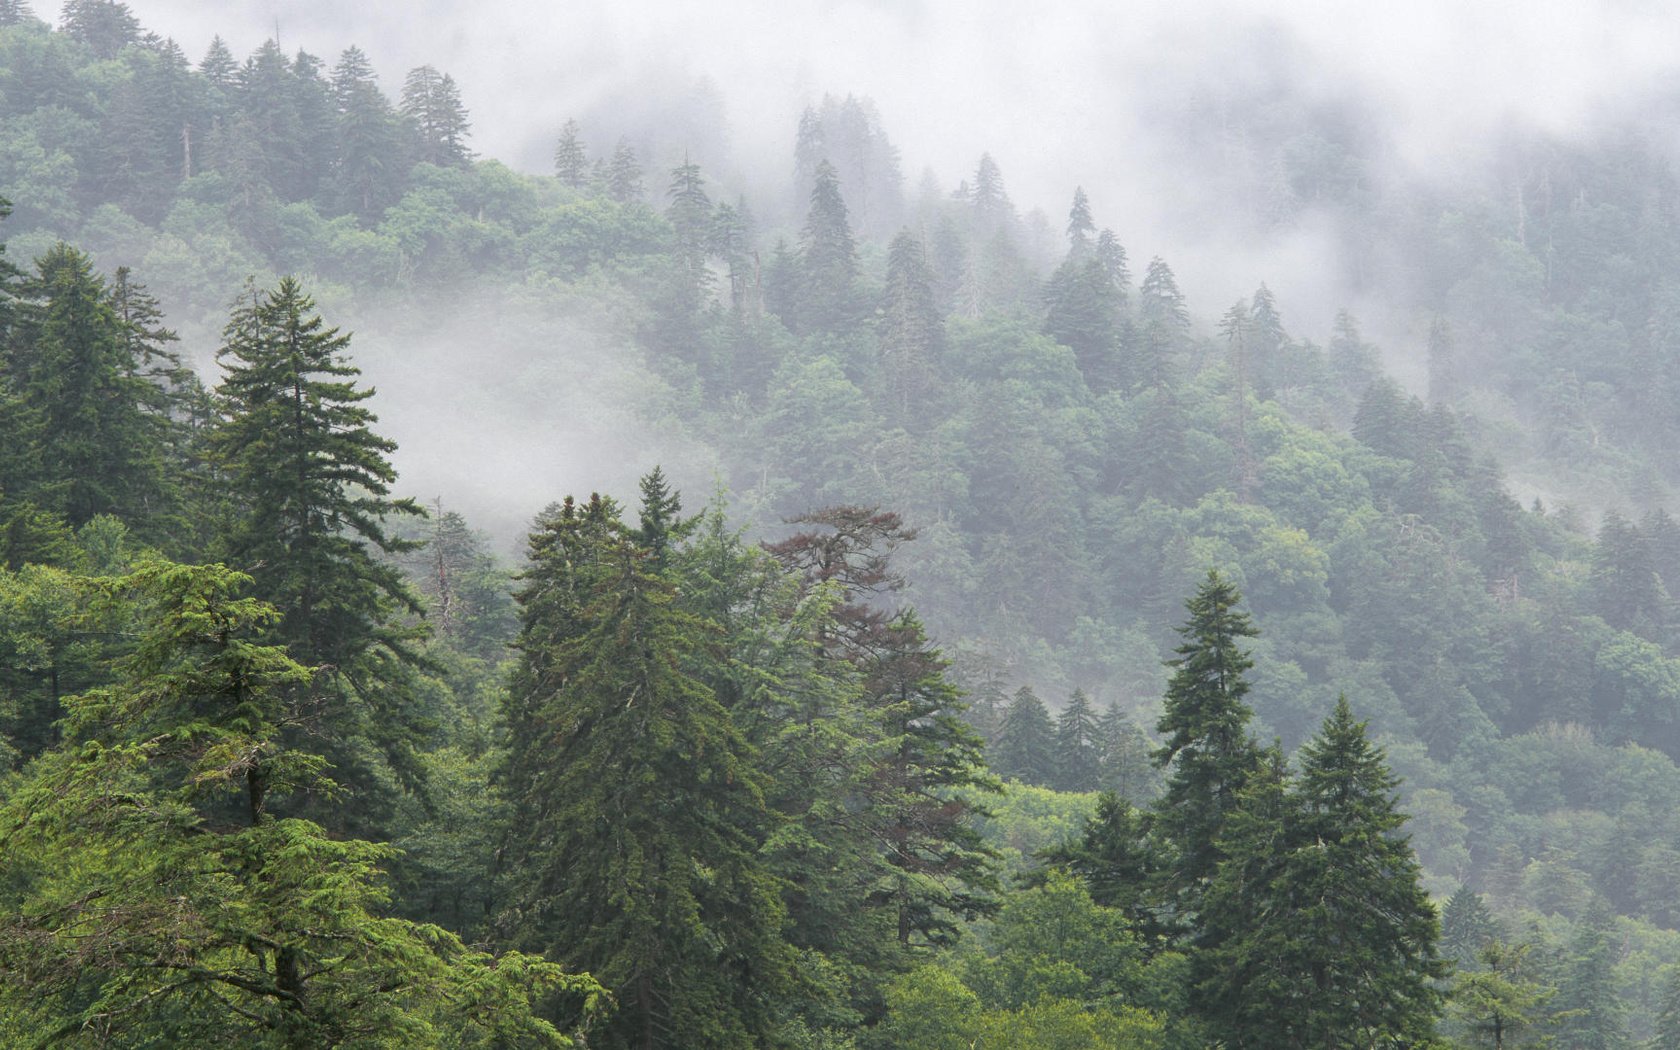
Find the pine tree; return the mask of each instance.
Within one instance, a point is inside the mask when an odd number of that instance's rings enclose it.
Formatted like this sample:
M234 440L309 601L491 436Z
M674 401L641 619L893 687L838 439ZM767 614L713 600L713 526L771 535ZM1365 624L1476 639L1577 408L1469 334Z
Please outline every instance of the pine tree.
M1001 776L1016 779L1028 784L1049 785L1055 777L1056 753L1055 728L1047 709L1030 687L1023 686L1015 694L1006 710L989 758L992 768Z
M0 0L0 28L22 24L34 18L33 12L26 0Z
M1056 721L1056 775L1053 784L1059 791L1090 792L1099 790L1102 768L1098 724L1088 697L1082 690L1075 689Z
M415 547L387 531L391 519L424 513L413 501L388 496L396 475L387 457L396 446L370 429L378 418L363 404L374 392L355 385L359 371L345 360L349 337L327 326L298 282L288 276L270 292L249 289L227 325L218 357L225 372L217 391L223 418L209 437L230 498L232 519L222 542L225 555L256 577L259 593L276 605L281 617L275 634L301 662L327 667L337 695L317 728L351 750L369 740L401 764L413 739L417 716L406 701L402 665L411 661L412 629L400 625L399 614L420 610L397 568L379 556Z
M710 643L711 627L675 606L673 589L605 503L596 499L581 513L570 503L538 520L522 591L521 659L508 700L515 741L506 781L512 808L508 905L500 921L514 939L591 972L615 995L617 1010L591 1031L590 1044L606 1048L750 1046L768 1038L778 1019L776 1004L789 987L790 951L782 937L785 914L778 883L766 873L759 855L769 818L753 753L712 690L685 670Z
M556 177L565 185L574 189L582 189L587 181L589 168L587 154L580 136L580 127L576 119L568 119L555 146L554 159Z
M1242 699L1250 689L1244 673L1254 665L1238 641L1258 634L1247 615L1237 609L1239 594L1212 570L1195 595L1186 602L1189 618L1179 630L1184 640L1177 648L1158 731L1165 739L1153 755L1157 766L1167 772L1165 791L1153 810L1158 826L1176 851L1165 889L1167 897L1188 912L1195 912L1202 884L1213 875L1221 856L1218 842L1239 792L1260 767L1261 751L1246 729L1252 713Z

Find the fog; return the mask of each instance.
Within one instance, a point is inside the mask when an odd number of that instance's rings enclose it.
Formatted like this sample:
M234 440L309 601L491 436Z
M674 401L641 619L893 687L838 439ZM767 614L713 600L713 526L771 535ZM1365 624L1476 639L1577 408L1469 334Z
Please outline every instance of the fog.
M394 97L408 68L427 63L454 75L473 120L472 148L523 171L546 172L560 125L577 117L596 156L622 135L659 143L667 155L648 159L655 171L689 146L687 129L704 126L704 163L720 195L744 192L771 234L792 231L800 216L787 191L798 112L828 93L871 97L901 157L907 195L930 173L943 191L970 176L982 151L993 154L1019 211L1041 210L1058 230L1075 185L1087 189L1099 224L1116 230L1138 274L1154 254L1171 262L1201 325L1266 281L1292 333L1323 341L1338 308L1352 308L1401 381L1419 387L1426 319L1407 314L1405 288L1350 284L1336 217L1307 210L1274 224L1232 213L1232 183L1246 177L1185 140L1218 135L1222 114L1258 99L1285 98L1302 111L1339 112L1394 182L1460 184L1482 178L1500 129L1520 124L1567 137L1586 133L1595 117L1674 89L1680 25L1665 5L1635 1L1464 4L1447 0L1357 5L1311 0L1264 4L1238 2L1026 5L998 0L635 3L405 2L137 0L130 7L149 29L175 38L195 60L217 32L242 56L271 36L332 61L350 43L364 48ZM380 410L403 449L404 488L490 506L490 491L514 496L499 533L560 491L617 487L658 459L686 461L675 473L688 489L710 487L712 456L675 434L634 449L617 448L588 407L641 376L593 364L620 358L583 336L575 320L549 319L522 328L495 311L463 312L463 324L497 319L498 374L528 375L525 365L563 349L576 373L511 410L501 384L470 368L455 375L442 402L413 361L450 362L463 352L449 331L351 311L336 318L358 332L358 358L381 389ZM504 453L532 432L548 436L513 464Z
M475 149L524 171L546 171L556 131L567 118L578 117L598 148L662 118L714 85L727 121L734 162L710 170L775 216L799 109L829 92L871 96L902 155L908 186L929 168L947 188L969 173L983 150L993 153L1022 212L1041 207L1058 227L1074 185L1086 187L1101 223L1114 227L1138 262L1158 253L1174 263L1198 313L1206 317L1266 279L1299 329L1317 334L1350 298L1323 261L1335 251L1306 224L1253 237L1220 220L1211 171L1185 170L1167 146L1188 111L1278 87L1325 104L1357 106L1398 167L1460 179L1472 173L1490 130L1513 119L1565 135L1583 128L1594 114L1667 86L1680 48L1680 24L1664 4L1634 1L1463 4L1449 0L1353 5L1317 0L1264 4L1230 2L1024 5L1003 0L748 3L543 4L496 0L471 5L432 0L399 4L188 0L145 0L132 6L149 28L174 37L195 57L219 31L241 55L272 35L331 60L349 42L367 50L393 95L407 69L428 63L455 75L473 117ZM1408 339L1380 318L1366 318L1379 335Z

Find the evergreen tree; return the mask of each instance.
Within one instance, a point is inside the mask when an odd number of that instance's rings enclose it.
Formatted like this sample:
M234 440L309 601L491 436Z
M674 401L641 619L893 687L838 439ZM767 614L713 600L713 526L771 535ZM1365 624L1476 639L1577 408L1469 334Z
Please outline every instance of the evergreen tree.
M1081 257L1092 248L1091 239L1096 230L1092 216L1088 199L1082 187L1076 187L1067 223L1066 232L1070 243L1069 258Z
M1056 768L1056 747L1055 728L1047 709L1030 687L1023 686L1015 694L1005 712L996 739L989 756L991 767L1000 775L1036 785L1048 785L1054 780Z
M344 50L332 72L330 87L335 113L337 147L331 175L334 196L338 205L367 221L375 219L398 197L403 171L403 152L396 112L380 89L370 61L360 49L353 46Z
M1088 697L1082 690L1075 689L1056 721L1056 775L1053 784L1059 791L1088 792L1099 790L1101 778L1101 757L1098 723Z
M113 59L128 45L138 43L141 38L141 26L126 4L110 0L67 0L61 11L61 29L69 36L87 46L100 59Z
M906 609L886 625L874 659L866 671L866 702L882 730L882 759L872 779L872 816L877 840L885 844L886 885L875 893L896 912L897 938L902 945L946 945L955 941L959 931L956 918L972 919L995 911L994 853L985 845L972 820L985 812L975 800L975 793L999 789L985 769L982 743L961 718L964 708L957 690L945 679L946 661L927 641L920 621Z
M576 119L569 119L563 127L554 152L555 176L565 185L574 189L580 189L586 184L589 169L587 154L580 137L580 128Z
M944 332L942 319L934 299L933 278L920 241L907 230L898 234L889 246L886 279L877 332L892 422L908 430L919 431L933 419L929 403L937 388L937 378L944 351Z
M1466 1046L1505 1050L1544 1046L1552 1042L1543 1030L1555 1026L1559 1019L1548 1007L1557 989L1529 978L1531 945L1512 945L1495 939L1481 949L1476 969L1459 974L1452 987L1448 1017L1450 1030L1461 1033Z
M163 457L169 423L167 393L145 373L167 334L154 325L150 307L134 301L123 302L131 316L119 318L111 294L85 254L61 243L37 260L37 275L26 289L37 305L14 367L24 394L39 413L40 462L47 476L33 497L44 507L61 513L77 527L100 514L114 514L144 529L161 524L170 498ZM125 280L123 300L133 300Z
M0 805L8 836L0 867L0 1037L7 1045L316 1046L370 1045L390 1039L433 1046L442 1038L558 1048L572 1043L532 1012L532 998L563 994L594 1001L599 986L531 957L473 952L447 931L382 916L390 897L379 876L394 851L371 843L330 838L316 824L275 814L298 795L332 790L322 758L284 745L280 726L297 717L296 698L311 672L259 638L275 611L242 594L250 579L219 566L153 564L105 584L107 601L132 602L142 615L136 649L119 666L118 682L69 701L68 745L38 760Z
M1153 747L1142 729L1120 709L1119 701L1111 701L1096 725L1101 790L1114 792L1134 805L1142 805L1154 799L1159 786L1159 773L1151 759Z
M1219 841L1222 856L1199 911L1194 964L1197 1009L1228 1047L1365 1047L1427 1043L1441 1004L1437 983L1446 970L1434 954L1438 932L1435 913L1419 883L1420 871L1407 842L1395 834L1406 818L1395 810L1392 791L1397 782L1342 698L1319 734L1303 748L1299 781L1291 788L1280 753L1250 777Z
M1427 400L1432 405L1451 404L1457 396L1459 384L1453 343L1450 326L1444 318L1437 316L1431 323L1427 344Z
M223 90L229 90L237 84L238 66L231 50L221 35L214 35L198 67L199 71L213 87Z
M825 161L817 166L808 214L799 243L799 285L793 321L796 332L846 333L856 321L858 313L856 248L835 168Z
M1176 851L1165 889L1184 911L1195 912L1202 884L1213 875L1221 856L1218 841L1240 790L1260 767L1261 751L1246 729L1252 714L1243 699L1250 688L1244 674L1254 665L1238 641L1258 634L1247 615L1237 609L1239 594L1212 570L1195 595L1186 602L1189 618L1179 630L1183 641L1177 648L1158 731L1165 739L1153 755L1157 766L1167 772L1165 791L1153 811L1158 826Z
M1014 209L1005 190L1000 169L989 153L983 153L978 163L972 188L967 197L973 216L976 230L983 235L988 236L1004 230L1014 222Z
M1653 1038L1647 1045L1651 1050L1666 1050L1670 1047L1680 1046L1680 967L1671 967L1668 978L1664 985Z
M0 28L22 24L34 18L33 12L26 0L0 0Z
M676 608L672 587L604 504L596 499L582 514L570 503L538 520L522 591L521 660L508 701L515 738L507 781L511 813L509 900L501 922L516 940L591 971L615 996L618 1009L590 1032L590 1045L607 1048L728 1047L759 1044L771 1039L792 971L779 884L766 873L759 853L769 817L752 751L711 689L686 671L710 642L711 626Z
M1496 923L1481 896L1462 886L1448 900L1441 913L1441 945L1443 957L1454 962L1460 972L1474 967L1483 948L1497 938L1498 932Z
M1557 1000L1562 1016L1558 1037L1563 1044L1579 1050L1628 1050L1632 1045L1625 1029L1624 1011L1614 972L1620 950L1614 927L1614 917L1604 903L1595 903L1579 920L1561 967Z
M225 329L218 357L225 371L217 392L223 417L210 438L228 493L232 518L222 544L227 558L250 569L261 593L281 612L276 635L301 662L328 667L336 696L316 729L331 735L349 753L331 757L359 766L364 759L351 757L370 740L401 764L414 740L418 717L406 700L402 665L410 661L413 631L399 623L399 614L420 609L396 567L379 556L414 548L386 530L392 518L424 513L412 500L389 498L395 472L387 458L395 445L370 429L377 419L363 404L374 391L356 387L357 369L344 359L350 337L326 325L297 280L287 277L267 293L250 288Z
M643 200L642 172L635 152L627 140L620 138L605 172L605 182L608 195L614 200L625 205Z
M466 145L470 124L457 87L450 75L441 73L428 64L410 71L404 83L399 108L418 136L419 160L441 166L465 166L473 155Z

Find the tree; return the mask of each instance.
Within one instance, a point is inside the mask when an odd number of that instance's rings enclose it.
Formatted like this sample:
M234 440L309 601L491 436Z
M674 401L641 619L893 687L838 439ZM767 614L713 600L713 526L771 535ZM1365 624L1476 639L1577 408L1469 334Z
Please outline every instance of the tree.
M676 608L673 588L604 502L597 499L581 512L570 502L538 519L521 592L520 664L508 700L515 737L506 780L511 810L507 904L500 921L512 938L593 973L619 1001L617 1013L591 1031L590 1045L611 1048L741 1046L770 1038L791 973L780 884L765 872L759 853L769 818L754 754L711 689L686 671L711 642L712 626Z
M79 526L99 514L114 514L141 527L160 523L170 497L163 456L169 426L167 393L148 375L150 360L160 357L167 333L155 326L152 308L134 299L125 279L116 302L129 316L119 318L112 295L86 255L62 243L37 260L37 275L27 288L36 303L16 368L23 392L39 413L40 462L45 475L35 500Z
M622 205L641 201L643 197L642 174L635 151L627 140L620 138L605 173L605 181L608 194Z
M429 64L410 70L404 84L399 108L403 117L410 121L419 139L419 160L441 166L463 166L470 162L473 153L466 147L466 140L471 126L457 86L450 75L441 73Z
M1316 737L1302 748L1300 780L1286 798L1264 801L1243 816L1223 842L1226 854L1203 909L1201 936L1218 938L1208 968L1215 976L1203 987L1223 1015L1239 1017L1237 1028L1253 1034L1233 1039L1232 1046L1362 1047L1427 1042L1441 1006L1437 983L1446 973L1436 954L1438 919L1420 882L1421 872L1407 840L1397 834L1406 818L1397 811L1393 792L1398 783L1342 697ZM1268 775L1259 796L1277 789Z
M1055 779L1056 761L1055 729L1047 709L1030 687L1023 686L1015 694L1006 710L990 755L991 767L1001 776L1017 779L1029 784L1046 785Z
M378 85L370 60L359 48L353 46L343 51L331 74L330 89L335 112L336 152L331 179L337 203L366 221L374 220L399 197L401 178L406 174L397 114Z
M231 50L224 39L218 34L213 37L197 69L213 87L224 90L233 88L237 82L238 67Z
M1195 912L1202 883L1213 876L1220 857L1219 839L1239 793L1261 764L1261 751L1246 729L1252 713L1243 700L1249 689L1245 674L1253 665L1248 653L1239 648L1239 640L1258 634L1247 615L1237 609L1238 592L1213 570L1186 604L1190 617L1179 630L1184 641L1177 648L1158 731L1165 739L1153 755L1157 766L1167 772L1165 791L1153 810L1157 824L1177 853L1168 873L1167 896L1185 911Z
M0 0L0 28L22 24L35 16L26 0Z
M844 333L858 320L857 269L856 248L836 170L825 160L817 166L807 217L799 242L799 287L791 327L801 334L813 332Z
M364 404L374 393L355 384L359 371L345 359L350 337L326 325L298 281L287 276L270 292L249 289L227 325L218 357L225 373L217 391L222 417L209 439L226 484L230 517L221 544L227 558L251 571L260 592L281 613L274 637L305 663L327 666L337 697L317 730L329 733L353 753L356 742L371 741L401 765L419 727L404 695L402 665L411 662L412 629L399 623L399 614L420 610L396 567L378 556L410 549L415 545L388 532L388 520L424 513L412 500L389 497L396 474L388 459L395 445L371 430L377 418Z
M1443 956L1456 964L1457 969L1461 971L1474 967L1482 949L1497 937L1498 928L1481 895L1461 886L1447 901L1442 911L1441 924L1441 945Z
M881 759L870 781L873 836L885 845L886 885L873 893L896 912L897 937L901 945L949 945L960 932L955 918L972 919L995 910L994 852L986 846L972 821L985 813L974 795L999 790L985 767L982 742L961 718L965 706L945 675L947 662L926 638L921 623L910 610L903 610L886 624L865 673L865 703L879 728Z
M1098 790L1101 777L1101 753L1099 743L1098 723L1088 697L1082 690L1075 689L1056 721L1056 775L1054 786L1061 791L1086 792Z
M1448 1016L1451 1027L1462 1033L1469 1046L1506 1050L1542 1046L1549 1042L1538 1029L1554 1026L1559 1019L1546 1008L1556 993L1556 989L1528 978L1530 944L1511 945L1496 939L1484 946L1478 954L1478 969L1459 974L1452 987Z
M322 758L286 747L280 734L312 672L260 639L275 610L242 594L251 580L220 565L186 566L155 562L105 585L111 599L133 602L141 618L141 633L115 684L69 701L68 745L37 761L0 807L8 837L0 862L0 962L9 976L0 992L0 1035L7 1043L205 1045L230 1041L249 1046L437 1045L441 1037L559 1048L572 1043L532 1012L532 998L564 993L594 1003L599 987L540 960L511 953L494 959L438 928L380 916L389 899L378 872L394 851L371 843L328 838L319 826L273 812L302 793L333 791Z
M1159 786L1159 773L1151 761L1152 745L1142 729L1120 709L1119 701L1111 701L1096 725L1096 739L1098 750L1100 785L1103 790L1114 792L1135 805L1143 805L1154 798Z
M61 12L61 29L70 37L83 43L100 59L113 59L127 46L140 40L141 26L126 4L110 0L67 0Z
M1632 1045L1625 1029L1624 1011L1614 972L1620 950L1614 927L1614 917L1605 904L1595 902L1578 921L1576 931L1569 944L1558 981L1557 1003L1562 1014L1558 1037L1565 1045L1580 1050L1628 1050Z
M921 430L934 420L927 406L937 387L937 378L944 351L944 332L942 318L934 298L933 277L920 241L906 229L896 236L889 247L886 278L877 330L884 379L893 423L909 430Z
M581 189L587 181L588 171L588 160L586 151L580 137L580 127L576 119L568 119L555 146L554 161L556 177L565 185L574 189Z

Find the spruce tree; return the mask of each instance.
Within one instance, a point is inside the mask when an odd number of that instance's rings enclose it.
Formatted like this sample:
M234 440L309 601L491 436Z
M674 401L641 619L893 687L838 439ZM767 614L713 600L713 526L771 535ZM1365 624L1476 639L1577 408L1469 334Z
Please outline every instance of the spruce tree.
M1024 686L1017 691L1006 709L994 744L989 755L990 765L999 775L1035 785L1050 785L1056 776L1055 727L1045 705L1030 687Z
M1088 697L1083 690L1075 689L1056 721L1056 773L1054 785L1059 791L1088 792L1099 790L1101 778L1101 757L1098 723Z
M523 609L520 664L508 699L515 738L506 781L511 807L507 905L500 922L515 940L594 974L614 995L618 1008L590 1032L590 1044L604 1048L727 1047L763 1044L779 1022L777 1003L790 987L790 950L783 938L782 886L765 871L760 853L769 817L753 752L712 690L687 671L711 642L712 626L676 608L673 586L602 500L579 512L572 503L544 515L531 539L532 561L519 596Z
M287 746L281 726L297 717L298 689L312 673L261 638L275 610L243 594L251 580L219 565L187 566L151 561L129 576L103 581L104 599L137 614L135 649L117 665L117 682L68 701L67 745L37 760L0 803L0 821L9 829L0 867L0 1041L8 1046L67 1045L324 1047L402 1042L435 1046L440 1037L492 1044L565 1048L571 1042L533 1014L532 999L562 994L590 1000L600 988L535 958L476 952L442 929L385 917L390 896L380 873L395 851L369 842L331 838L318 825L284 814L303 793L334 791L321 756Z
M1498 927L1481 895L1461 886L1447 901L1442 910L1441 921L1441 947L1443 957L1453 962L1460 971L1474 968L1482 949L1498 936Z
M146 535L157 536L171 496L163 457L169 428L167 393L150 376L149 360L161 359L168 333L153 326L152 310L123 293L116 301L84 253L60 243L37 261L37 275L27 288L35 303L15 367L21 390L39 413L40 462L46 476L33 496L41 505L63 514L72 525L80 525L99 514L113 514L136 525ZM118 304L130 314L119 318Z
M586 184L589 170L587 154L580 136L580 127L576 119L569 119L563 127L555 148L554 156L555 174L561 183L573 189L580 189Z
M1237 608L1239 596L1234 587L1212 571L1188 603L1189 618L1179 630L1184 640L1177 648L1158 731L1165 740L1153 755L1157 766L1167 772L1165 791L1153 810L1158 826L1177 853L1168 874L1167 896L1185 910L1194 912L1202 884L1213 875L1221 854L1217 841L1245 783L1260 767L1261 751L1246 728L1252 713L1243 700L1249 689L1245 674L1253 665L1248 653L1238 647L1240 640L1258 634L1247 615Z
M604 172L606 192L614 200L622 204L640 202L643 198L642 172L635 151L628 141L621 137Z
M928 402L937 389L944 348L943 320L934 299L933 278L920 240L905 229L894 238L888 250L887 271L877 329L884 384L892 422L910 431L921 431L935 419Z
M99 59L113 59L128 45L140 42L141 26L126 4L110 0L67 0L61 12L61 29L69 36L87 46Z
M799 283L793 318L795 330L800 333L823 332L838 334L848 331L858 318L857 278L858 266L856 247L835 169L826 160L817 166L807 217L799 242Z
M1114 792L1134 805L1143 805L1153 800L1159 787L1159 772L1151 760L1152 746L1144 731L1122 711L1118 701L1111 701L1096 725L1096 737L1099 755L1099 782L1102 790Z
M343 51L331 74L330 89L335 113L336 153L329 178L332 194L338 207L352 212L365 221L373 221L397 198L402 178L406 175L397 114L379 87L371 62L359 48L353 46Z
M440 166L465 166L473 156L466 144L470 123L453 78L426 64L411 70L405 80L399 107L402 116L407 119L417 136L420 160Z
M403 768L419 728L419 716L408 701L403 667L412 662L413 629L402 625L400 616L420 609L397 568L381 556L415 547L387 530L392 519L424 513L413 501L389 496L396 474L388 458L395 444L372 431L377 418L364 404L374 392L355 383L359 371L345 359L350 337L326 325L298 281L287 276L270 292L250 288L227 325L218 357L225 374L216 392L222 417L210 436L212 452L225 483L228 509L221 554L256 577L258 592L280 610L275 636L300 662L329 669L333 697L315 729L336 739L335 759L359 767L366 758L352 758L370 742Z

